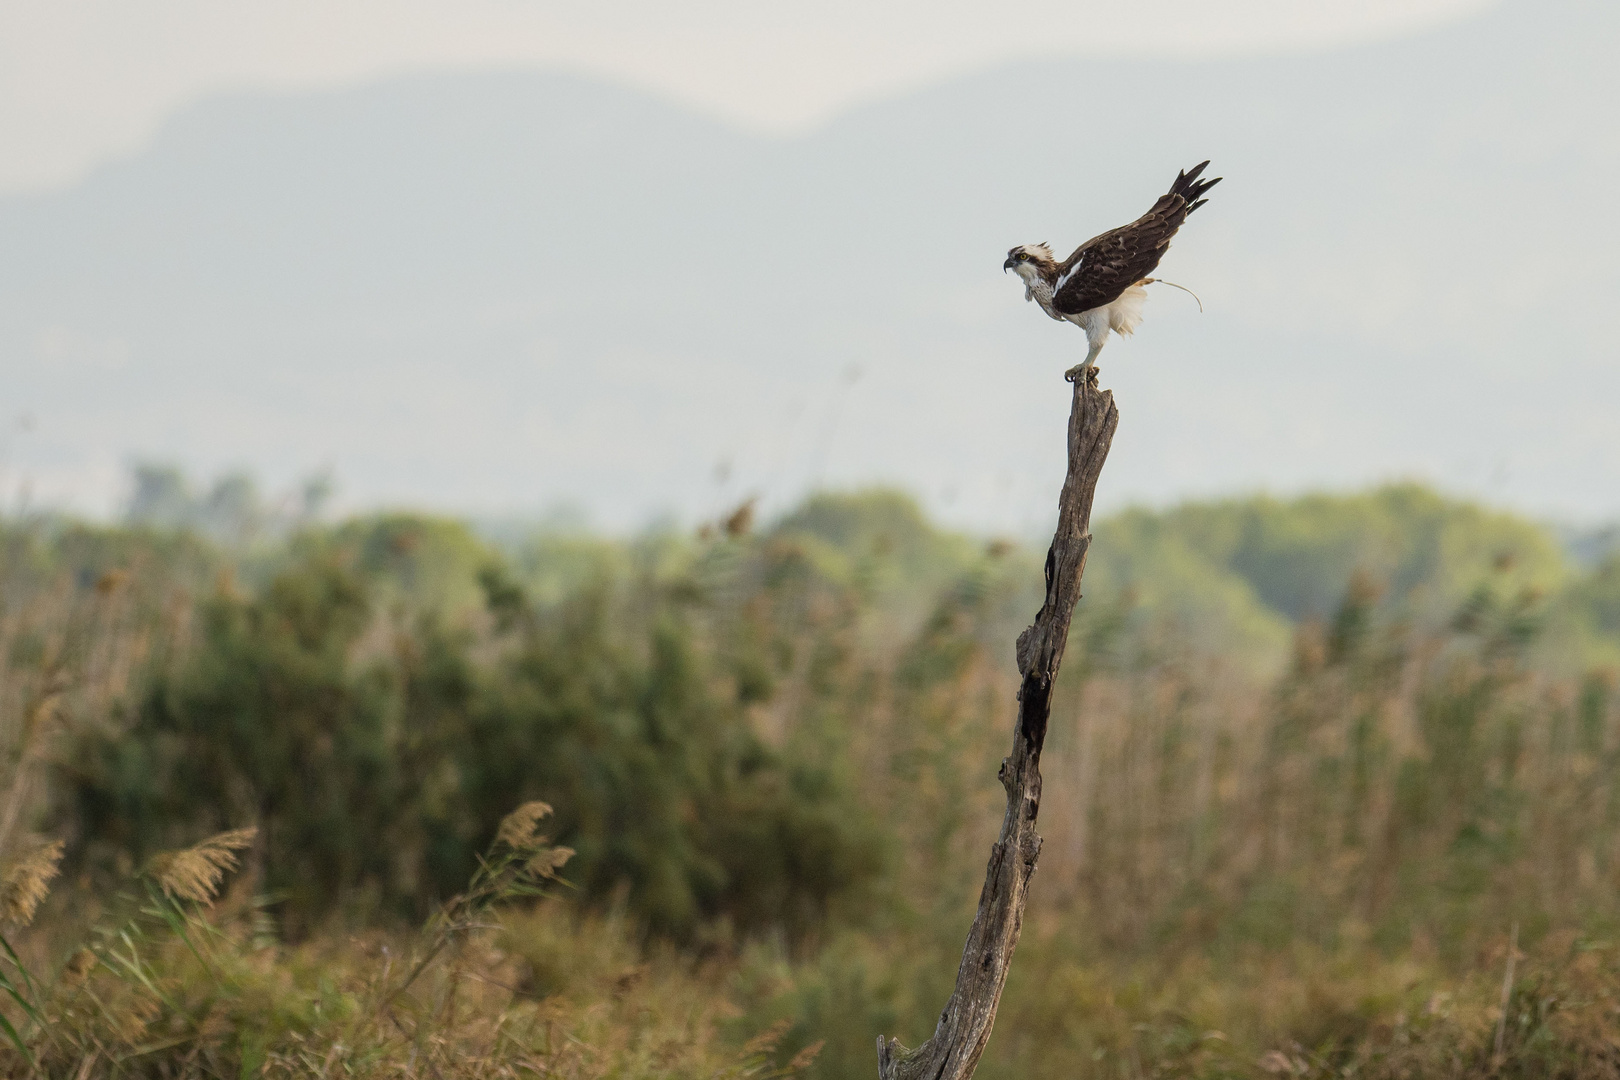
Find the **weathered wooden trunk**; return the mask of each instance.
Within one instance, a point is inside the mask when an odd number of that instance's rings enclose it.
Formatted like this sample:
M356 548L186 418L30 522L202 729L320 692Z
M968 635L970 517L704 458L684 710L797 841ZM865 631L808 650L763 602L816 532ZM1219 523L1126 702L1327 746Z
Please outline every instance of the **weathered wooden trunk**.
M1046 598L1032 625L1019 636L1016 657L1022 680L1011 754L1002 762L1000 777L1008 798L1000 835L992 847L977 912L968 935L955 986L931 1038L913 1051L880 1036L877 1041L880 1080L965 1080L972 1075L988 1041L1014 949L1019 937L1028 890L1042 842L1035 828L1041 795L1039 763L1049 720L1054 684L1064 653L1090 542L1089 521L1095 488L1119 420L1111 392L1099 389L1096 368L1083 368L1075 382L1068 432L1068 467L1059 502L1058 524L1045 564Z

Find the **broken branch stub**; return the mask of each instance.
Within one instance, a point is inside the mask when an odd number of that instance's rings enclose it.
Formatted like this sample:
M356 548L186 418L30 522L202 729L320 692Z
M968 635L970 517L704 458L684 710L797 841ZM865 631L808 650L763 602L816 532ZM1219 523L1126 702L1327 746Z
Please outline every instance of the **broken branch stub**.
M1041 795L1039 761L1049 720L1053 688L1065 648L1090 543L1089 520L1096 485L1119 420L1111 391L1099 390L1095 367L1085 369L1075 383L1068 433L1068 468L1060 496L1058 525L1045 564L1046 597L1032 624L1018 638L1016 656L1021 677L1018 714L1011 754L1001 763L1000 778L1008 797L1000 835L992 847L976 915L968 935L954 990L941 1014L933 1036L914 1050L880 1036L877 1041L880 1080L966 1080L971 1076L989 1038L1014 949L1020 933L1028 886L1042 843L1035 827Z

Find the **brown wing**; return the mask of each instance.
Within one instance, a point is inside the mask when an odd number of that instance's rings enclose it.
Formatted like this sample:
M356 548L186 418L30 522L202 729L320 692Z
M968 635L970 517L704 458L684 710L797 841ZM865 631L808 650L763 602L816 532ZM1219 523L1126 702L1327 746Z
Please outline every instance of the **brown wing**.
M1168 193L1160 198L1148 212L1133 223L1104 233L1083 244L1058 269L1058 286L1053 297L1053 307L1061 314L1075 314L1108 304L1155 269L1173 237L1188 214L1203 203L1202 194L1220 180L1198 181L1199 177L1208 161L1180 174Z

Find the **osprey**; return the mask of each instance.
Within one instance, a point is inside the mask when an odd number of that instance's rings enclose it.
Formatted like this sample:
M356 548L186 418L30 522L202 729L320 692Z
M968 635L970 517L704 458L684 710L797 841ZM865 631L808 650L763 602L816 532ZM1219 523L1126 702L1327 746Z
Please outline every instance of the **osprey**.
M1059 263L1046 243L1011 248L1003 268L1015 270L1026 284L1026 300L1036 301L1051 319L1073 322L1086 331L1090 350L1085 360L1065 373L1070 380L1093 364L1110 331L1129 336L1139 324L1146 295L1144 286L1158 280L1147 276L1156 268L1171 240L1187 216L1206 201L1202 195L1222 179L1198 180L1210 162L1206 161L1179 175L1169 190L1138 220L1100 235L1079 246L1069 258Z

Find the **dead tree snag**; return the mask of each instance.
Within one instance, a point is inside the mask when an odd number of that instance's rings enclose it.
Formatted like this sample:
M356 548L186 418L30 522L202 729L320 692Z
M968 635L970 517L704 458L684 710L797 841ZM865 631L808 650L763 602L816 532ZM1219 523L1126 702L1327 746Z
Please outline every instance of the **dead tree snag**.
M1012 956L1019 937L1028 889L1042 843L1035 829L1041 794L1039 763L1050 714L1053 688L1065 648L1090 542L1089 521L1095 488L1119 420L1111 391L1099 390L1095 367L1077 373L1068 430L1068 468L1060 496L1058 525L1045 564L1046 598L1033 623L1018 638L1016 655L1022 682L1011 754L1002 763L999 776L1008 796L1000 835L991 850L984 886L967 940L953 993L942 1012L933 1036L913 1051L880 1036L877 1041L880 1080L966 1080L971 1077L990 1035Z

